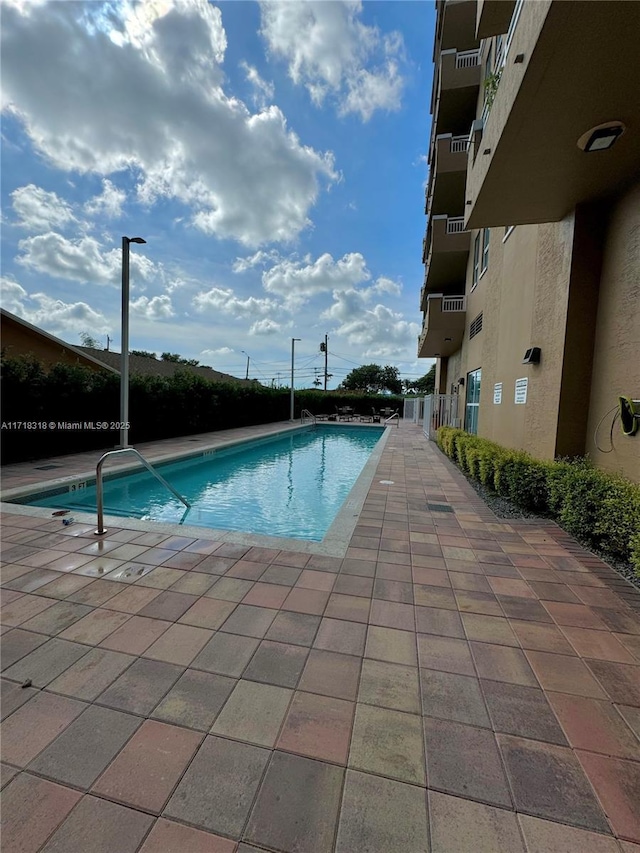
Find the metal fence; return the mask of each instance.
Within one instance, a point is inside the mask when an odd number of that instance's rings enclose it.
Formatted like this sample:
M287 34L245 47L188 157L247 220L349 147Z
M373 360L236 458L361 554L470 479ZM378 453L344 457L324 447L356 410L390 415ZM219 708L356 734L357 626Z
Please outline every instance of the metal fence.
M435 441L437 429L442 426L460 426L460 419L458 415L458 395L430 395L424 398L423 411L423 430L427 438Z

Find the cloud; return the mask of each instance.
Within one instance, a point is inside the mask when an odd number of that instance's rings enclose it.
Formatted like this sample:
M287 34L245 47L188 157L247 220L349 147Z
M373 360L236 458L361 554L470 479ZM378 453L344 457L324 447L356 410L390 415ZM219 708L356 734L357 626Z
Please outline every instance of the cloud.
M238 257L234 262L232 268L234 273L241 273L246 271L259 265L263 265L268 262L277 263L280 259L280 255L278 251L274 249L269 251L259 250L250 256L244 258Z
M31 270L59 278L91 284L113 285L120 284L122 259L120 249L104 250L94 237L84 236L75 240L70 240L55 232L43 234L21 240L18 245L22 254L17 257L17 262ZM161 274L161 269L141 253L137 251L130 254L131 287L139 286L141 280L147 283Z
M102 192L86 202L84 209L91 216L102 215L108 218L117 218L121 216L122 212L122 206L126 199L126 193L122 190L118 188L108 179L103 179L102 183L103 187Z
M359 253L346 254L336 262L329 253L325 253L313 261L308 255L302 262L291 258L283 260L263 273L262 280L264 290L282 297L289 308L298 307L316 295L342 289L349 288L368 280L370 276L364 257Z
M254 102L259 106L264 106L273 100L275 91L273 83L265 81L260 75L256 68L244 61L239 64L245 72L246 77L249 82L254 88Z
M160 198L175 199L189 208L189 221L204 232L253 246L269 241L289 241L310 224L309 213L318 196L321 181L336 180L332 153L321 153L302 143L276 105L253 114L243 102L224 93L221 65L227 46L220 11L205 0L161 0L135 4L84 4L53 2L37 7L12 5L4 7L1 46L3 57L3 108L19 120L35 148L54 167L74 173L106 176L128 169L138 175L139 200L151 206Z
M205 349L200 352L201 355L225 355L233 353L234 351L231 347L224 346L216 349Z
M172 318L175 314L170 297L165 295L149 298L142 296L131 302L131 309L132 313L149 320L162 320Z
M96 311L84 302L66 303L42 293L29 294L18 282L9 278L1 278L0 285L3 307L30 323L64 339L69 339L70 334L76 336L81 332L88 332L93 335L105 334L111 331L111 324L101 312Z
M419 329L418 324L407 321L402 315L381 304L377 304L373 307L368 306L370 292L350 290L333 292L333 305L321 315L323 319L333 320L337 324L331 333L345 338L350 345L360 348L362 358L374 357L397 358L405 355L408 349L415 347Z
M49 230L53 228L63 228L67 225L77 222L69 204L58 196L55 192L49 192L33 184L29 184L18 188L11 193L13 207L18 217L18 225L33 231Z
M402 293L402 285L388 278L380 276L376 281L374 285L370 288L372 292L379 293L383 293L398 296Z
M267 336L274 335L282 331L282 325L277 323L268 317L252 324L249 330L248 334L254 336Z
M262 22L261 32L272 55L287 60L290 77L295 84L305 85L315 105L322 105L329 95L335 100L340 114L356 114L366 123L377 110L393 111L400 108L404 82L398 67L404 52L402 36L396 31L383 36L377 27L365 25L361 20L362 3L357 0L342 2L325 2L318 0L303 2L272 2L261 2Z
M256 316L267 316L279 308L278 304L269 298L261 299L254 297L240 298L236 296L233 290L215 287L208 291L197 293L193 299L193 304L197 311L201 313L206 311L223 313L237 318L250 319Z

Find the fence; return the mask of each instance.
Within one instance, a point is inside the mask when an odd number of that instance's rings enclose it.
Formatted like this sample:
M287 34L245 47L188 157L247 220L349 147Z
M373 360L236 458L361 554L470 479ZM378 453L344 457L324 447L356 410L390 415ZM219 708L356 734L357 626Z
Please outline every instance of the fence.
M460 426L460 421L458 415L458 395L430 395L424 399L423 416L423 430L427 438L435 441L437 429L443 426Z

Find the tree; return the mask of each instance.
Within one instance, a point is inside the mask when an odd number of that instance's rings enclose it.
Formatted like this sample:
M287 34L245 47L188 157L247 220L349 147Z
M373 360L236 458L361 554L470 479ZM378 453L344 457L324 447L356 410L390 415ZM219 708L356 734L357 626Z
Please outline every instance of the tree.
M422 377L411 383L406 383L417 393L423 395L429 395L434 393L435 387L435 382L436 364L434 363L428 372Z
M83 346L96 349L101 349L101 345L97 338L94 337L87 332L80 333L80 338Z
M155 360L156 356L155 352L146 351L142 350L131 350L130 355L143 357L150 358Z
M199 361L194 359L187 359L182 357L178 354L166 352L161 353L161 360L169 362L183 364L191 366L199 366Z
M374 363L356 368L349 373L340 386L344 390L378 393L385 390L395 394L402 394L402 384L399 374L398 368L390 366L382 367Z

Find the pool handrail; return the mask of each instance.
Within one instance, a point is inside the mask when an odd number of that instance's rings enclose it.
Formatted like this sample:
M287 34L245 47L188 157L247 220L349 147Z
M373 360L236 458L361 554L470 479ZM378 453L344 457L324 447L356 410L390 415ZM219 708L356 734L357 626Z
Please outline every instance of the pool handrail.
M104 526L103 483L102 468L104 463L108 457L125 453L134 453L148 470L154 476L176 497L189 509L191 505L188 501L161 476L151 464L139 451L132 447L125 447L108 451L102 455L97 464L96 471L97 525L98 529L94 531L94 535L100 536L108 532Z
M310 418L312 419L314 424L316 423L316 416L307 409L303 409L301 412L301 423L304 423L305 417Z
M396 426L399 427L399 421L400 417L398 412L397 411L383 421L383 425L388 425L392 420L397 419Z

